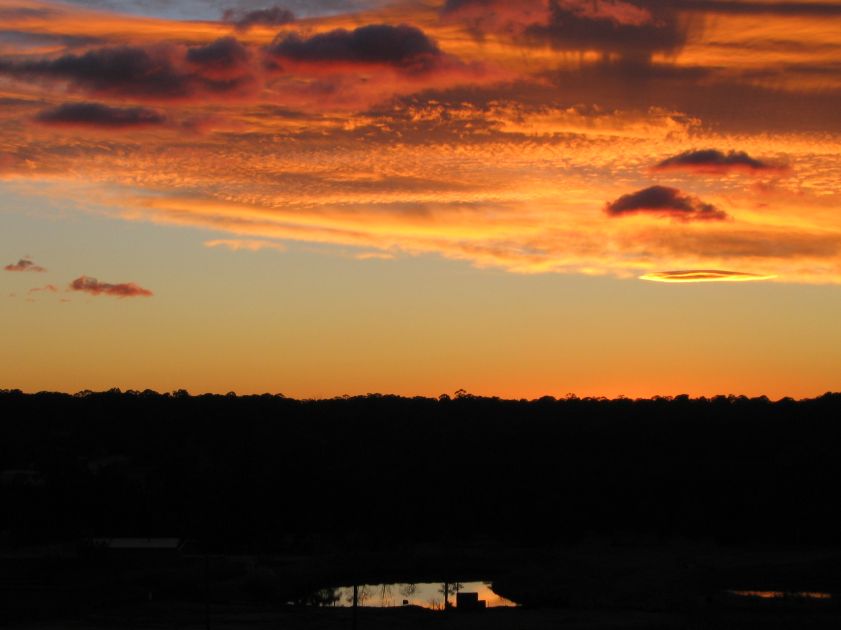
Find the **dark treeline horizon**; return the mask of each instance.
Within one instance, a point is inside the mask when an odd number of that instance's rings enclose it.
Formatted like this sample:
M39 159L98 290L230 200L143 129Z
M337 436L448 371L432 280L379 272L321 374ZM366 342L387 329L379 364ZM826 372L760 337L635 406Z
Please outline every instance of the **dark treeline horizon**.
M836 504L841 471L841 393L801 400L720 396L711 398L657 397L649 399L551 398L509 401L464 393L436 398L373 395L301 401L277 395L190 395L185 392L22 393L3 389L0 393L0 501L0 534L16 545L79 541L91 537L178 536L220 551L267 552L369 549L420 544L572 544L592 538L666 541L677 537L728 544L821 545L840 543L841 521Z
M363 394L347 394L319 397L300 397L288 396L279 392L269 392L240 394L234 391L224 393L216 392L192 393L186 389L177 389L170 392L150 389L139 390L114 387L100 391L85 389L74 392L51 390L25 391L16 388L4 389L0 388L0 396L13 395L33 396L54 395L78 398L97 395L112 395L172 397L202 398L213 397L238 398L276 398L303 403L307 403L366 398L381 398L415 400L432 400L445 401L455 399L479 399L506 402L515 402L562 401L577 400L607 402L618 401L667 401L678 400L709 401L725 399L732 400L747 400L767 402L805 402L841 393L828 391L819 396L797 398L790 396L784 396L773 398L767 395L749 396L745 394L722 394L693 396L685 393L632 397L623 395L611 396L579 396L574 393L567 393L562 396L547 394L535 398L515 397L506 397L494 395L474 394L463 389L457 390L453 394L442 393L437 396L421 395L386 394L379 392L370 392Z

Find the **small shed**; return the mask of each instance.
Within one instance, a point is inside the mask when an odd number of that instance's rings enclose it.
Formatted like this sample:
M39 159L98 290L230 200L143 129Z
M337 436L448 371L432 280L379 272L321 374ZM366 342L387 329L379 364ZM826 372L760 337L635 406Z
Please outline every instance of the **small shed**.
M486 604L485 600L480 600L477 592L458 592L456 598L456 606L458 611L471 611L482 610L486 608Z

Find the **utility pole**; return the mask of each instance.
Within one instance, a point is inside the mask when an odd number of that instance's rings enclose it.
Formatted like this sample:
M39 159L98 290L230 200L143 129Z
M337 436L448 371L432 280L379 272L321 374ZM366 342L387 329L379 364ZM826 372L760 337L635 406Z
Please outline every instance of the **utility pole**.
M352 630L357 630L357 626L358 622L357 620L358 604L358 593L359 589L358 584L353 584L353 592L352 615Z
M208 551L205 549L205 582L204 586L205 604L205 626L206 630L211 630L210 600L210 588L209 567L210 563Z

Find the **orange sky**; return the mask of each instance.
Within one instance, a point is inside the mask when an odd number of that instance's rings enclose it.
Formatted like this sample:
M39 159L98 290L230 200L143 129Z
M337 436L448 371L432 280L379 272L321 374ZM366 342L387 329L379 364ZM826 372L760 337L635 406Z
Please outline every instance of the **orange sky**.
M841 3L782 1L528 0L515 5L501 0L275 3L233 2L227 7L204 0L148 6L131 0L65 3L0 0L0 194L8 224L4 247L8 331L26 321L31 310L84 299L90 309L109 300L155 312L168 294L196 284L204 261L224 255L251 269L252 260L327 256L378 269L433 261L498 277L503 292L535 275L574 280L576 299L585 299L587 281L663 285L656 290L685 291L676 284L723 282L731 291L762 283L783 295L799 286L814 286L825 299L811 298L812 310L832 303L841 277L841 157ZM539 344L522 331L514 335L528 368L514 373L505 366L520 350L510 348L474 363L460 357L453 377L435 379L443 356L402 340L398 357L361 358L366 368L357 373L325 350L326 385L300 381L293 395L356 393L365 388L436 394L470 374L485 394L536 395L576 371L544 360ZM713 375L723 356L695 348L696 376L656 363L630 378L632 370L601 367L628 366L627 349L601 350L577 388L597 392L657 394L658 388L690 391L700 373L705 380L698 393L727 388L812 393L807 380L830 388L840 360L816 361L817 348L789 347L787 326L831 325L832 313L798 313L768 332L767 344L782 351L779 370L751 381ZM70 269L70 245L38 242L43 218L65 220L68 239L77 220L147 226L150 248L167 234L194 235L196 269L157 278L147 254L139 255L129 277L111 278L120 254L102 246L99 269ZM154 346L145 375L121 376L119 386L148 382L164 388L181 379L199 388L261 389L266 382L288 379L309 359L301 347L261 368L261 377L215 363L217 376L207 377L198 365L168 372L164 346ZM38 377L37 361L22 379L19 367L33 358L21 352L0 373L0 384L66 389L101 381L122 360L111 351L99 356L101 371L80 380L65 367L49 378ZM52 289L29 294L44 274L15 268L19 260L40 260L67 257L48 266ZM204 331L234 358L252 346L223 327ZM464 312L438 322L427 319L424 333L463 325ZM401 358L415 366L396 382L384 366ZM794 355L802 356L800 376L782 374ZM588 339L604 339L607 330L594 320ZM323 281L309 262L300 271L315 284ZM370 289L379 272L362 272L360 282ZM190 326L182 319L160 318L178 331ZM537 304L521 323L543 320ZM381 314L365 321L372 330L383 330ZM479 345L494 337L492 326L474 340ZM547 328L536 327L536 339L546 339ZM274 268L252 271L270 278ZM344 329L332 321L328 334Z

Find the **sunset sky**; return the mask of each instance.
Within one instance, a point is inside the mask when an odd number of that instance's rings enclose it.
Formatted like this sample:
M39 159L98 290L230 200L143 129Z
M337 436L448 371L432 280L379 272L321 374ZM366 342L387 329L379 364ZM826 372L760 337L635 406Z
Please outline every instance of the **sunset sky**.
M734 394L805 397L841 389L841 2L818 0L288 0L79 0L72 2L0 1L0 388L71 391L108 388L263 393L318 397L376 392L423 396L465 390L504 397Z

